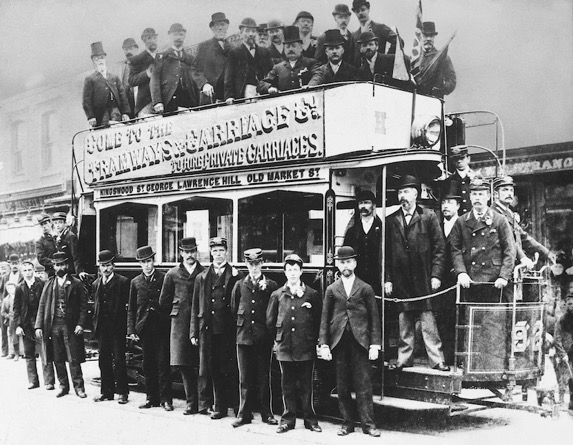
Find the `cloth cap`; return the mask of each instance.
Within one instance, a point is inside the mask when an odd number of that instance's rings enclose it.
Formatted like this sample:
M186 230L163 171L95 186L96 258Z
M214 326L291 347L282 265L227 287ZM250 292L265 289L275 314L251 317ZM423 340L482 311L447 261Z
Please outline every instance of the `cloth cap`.
M223 246L226 250L227 248L227 239L223 237L212 237L209 241L209 246L210 248L218 246Z
M194 237L187 237L181 239L179 244L179 248L180 250L189 251L196 251L197 249L196 238Z
M488 182L483 179L482 177L476 176L470 182L470 191L476 190L474 191L485 190L489 190L489 186Z
M435 29L435 23L430 21L426 22L423 22L423 26L422 33L425 35L436 35L438 34Z
M344 260L354 258L357 256L353 248L349 246L342 246L338 249L337 253L334 258L337 260Z
M91 44L91 57L100 56L106 56L106 54L104 50L103 49L103 45L101 41L99 42L95 42Z
M66 253L61 251L59 251L53 254L52 260L53 264L59 264L66 263L68 260Z
M453 158L464 157L468 155L468 147L465 145L459 145L452 147L450 150L450 157Z
M262 249L258 248L253 248L245 251L244 252L244 258L246 262L258 262L263 260L263 258Z
M493 184L494 190L496 190L501 187L504 186L510 186L514 187L515 185L513 178L510 176L505 176L503 177L498 177L494 179Z
M67 214L63 212L55 212L52 217L52 221L61 220L66 221L67 217Z
M213 14L212 15L210 24L209 22L209 27L213 27L213 25L217 22L225 22L229 25L229 21L226 17L225 13L221 12L217 12Z
M42 225L43 224L46 222L50 222L51 221L51 217L47 214L43 213L39 216L38 220L38 224Z
M290 254L284 259L285 264L298 264L300 267L301 269L303 266L303 262L302 258L298 255L293 253L294 254Z
M115 259L115 255L109 250L103 250L99 252L98 257L98 263L101 264L111 263Z
M151 246L144 246L139 248L138 247L136 254L136 260L139 261L143 261L147 259L151 258L155 256L155 252L153 252L153 250Z

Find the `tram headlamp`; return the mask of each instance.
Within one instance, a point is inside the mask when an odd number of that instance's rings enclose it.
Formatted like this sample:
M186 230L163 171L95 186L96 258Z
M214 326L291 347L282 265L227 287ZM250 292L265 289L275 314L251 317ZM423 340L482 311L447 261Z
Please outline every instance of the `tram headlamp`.
M442 131L442 121L436 116L417 116L414 120L411 133L413 146L418 146L430 148L434 146L440 139Z

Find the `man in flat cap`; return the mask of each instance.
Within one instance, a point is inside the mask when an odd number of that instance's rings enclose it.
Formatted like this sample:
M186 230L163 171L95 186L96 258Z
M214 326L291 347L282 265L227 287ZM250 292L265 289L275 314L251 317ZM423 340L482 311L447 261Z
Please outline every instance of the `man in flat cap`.
M232 291L235 283L243 279L243 275L227 262L227 239L222 237L214 237L209 240L210 253L213 261L210 267L202 272L197 278L194 285L190 335L192 344L199 347L200 361L199 377L200 375L199 409L203 410L209 407L212 400L214 401L214 410L210 418L216 420L227 416L229 407L236 408L237 383L236 340L236 324L231 309Z
M102 42L95 42L91 44L91 58L95 71L85 78L83 90L83 108L87 118L88 122L91 127L102 126L106 126L113 122L125 121L129 119L129 105L124 87L119 77L109 72L106 63L106 54L103 48Z
M257 23L251 18L244 18L239 26L240 34L242 43L229 51L229 55L224 77L224 98L227 103L232 103L235 99L250 98L257 96L256 88L258 84L272 68L271 56L268 49L260 46L256 43L257 31Z
M214 88L215 95L214 100L222 101L224 97L224 85L225 67L227 63L231 46L226 40L227 34L229 27L229 21L223 12L217 12L212 15L209 26L214 36L210 39L199 43L197 51L196 60L198 68L202 70L207 80Z
M342 37L344 53L343 51L342 60L353 65L355 62L355 43L353 34L348 30L348 26L351 17L351 13L347 5L343 4L337 4L332 14L336 24L336 29L338 29ZM314 57L318 62L323 64L327 62L327 57L325 51L324 43L326 39L326 32L318 37L316 51Z
M244 256L248 271L247 277L235 283L231 296L231 309L236 322L236 331L237 357L239 373L239 392L240 398L239 409L232 427L238 427L251 422L253 417L253 408L259 405L262 421L270 425L278 425L277 421L272 414L269 377L272 354L273 339L266 325L266 312L271 294L278 288L277 283L262 273L263 257L261 248L245 249Z
M127 329L127 308L129 292L129 280L125 277L114 272L115 266L114 262L115 258L114 254L108 250L104 250L98 253L98 264L100 275L92 284L94 298L93 329L94 334L98 340L99 352L98 362L101 374L101 394L94 398L95 403L114 399L114 393L119 394L118 404L127 404L129 392L125 356Z
M424 299L416 301L407 301L407 299L429 295L439 290L444 271L445 241L440 227L438 218L432 210L422 208L416 204L420 191L420 182L412 175L403 175L397 185L400 208L393 214L386 218L386 259L384 291L387 296L394 296L403 301L398 303L399 319L399 332L400 338L397 363L390 367L399 370L413 365L415 343L416 319L420 319L424 344L431 367L441 371L450 371L449 367L445 364L441 341L434 315L432 299Z
M125 90L130 110L129 114L130 118L135 117L134 111L135 107L135 94L134 89L129 85L130 69L130 63L133 57L138 54L139 48L135 40L131 37L124 40L122 48L126 59L120 62L120 80Z
M356 276L354 272L357 266L355 250L349 246L341 246L335 258L341 275L339 279L329 286L326 290L323 303L319 336L319 358L329 361L334 358L336 366L336 376L339 410L344 422L338 432L341 437L354 432L353 407L351 388L356 392L356 406L364 434L376 437L380 436L373 419L373 400L370 361L377 360L381 346L381 324L372 287Z
M150 81L152 72L157 54L158 40L158 36L153 28L146 28L141 35L141 39L145 46L145 50L138 54L133 56L130 61L129 82L130 87L137 91L135 101L134 112L137 117L144 117L154 114L150 88Z
M284 43L287 60L276 64L263 80L259 83L258 90L259 94L276 94L279 92L302 88L306 86L313 86L320 85L322 81L320 71L320 67L316 60L303 57L302 54L302 41L301 41L298 27L294 26L287 26L284 33L285 37Z
M283 267L287 282L272 293L266 314L266 323L275 340L275 352L281 368L281 384L283 396L283 412L277 433L284 433L295 427L298 401L300 401L304 419L304 427L314 432L321 432L312 403L312 379L320 322L322 306L322 300L318 292L303 283L301 279L303 264L302 259L296 254L290 254L285 259Z
M81 365L85 360L85 353L83 333L87 322L87 290L81 281L73 277L68 271L68 259L66 253L61 251L54 254L53 261L55 276L51 277L45 284L41 295L34 327L36 338L45 340L47 360L53 360L59 384L59 390L55 397L62 397L69 393L69 381L66 366L66 360L69 365L73 386L78 397L82 398L86 397Z
M51 258L57 250L55 239L52 235L52 222L50 216L47 214L42 214L38 220L38 224L41 226L42 234L35 244L36 255L38 263L44 266L46 273L50 276L54 276L54 271Z
M287 59L284 49L284 31L285 25L280 21L275 19L269 21L267 25L266 31L268 35L270 42L269 49L271 57L272 65L275 65Z
M196 60L184 50L186 30L180 23L174 23L170 28L168 33L171 41L171 47L157 56L150 83L151 95L155 113L168 113L201 105L201 92L207 97L213 97L214 90L196 64Z
M476 175L474 171L470 168L470 158L468 152L468 147L464 145L459 145L450 148L449 153L449 158L454 166L455 170L452 175L447 178L447 182L454 181L460 184L461 201L459 211L460 216L468 212L472 207L469 195L470 195L470 182Z
M196 277L204 271L204 267L197 261L197 246L195 237L185 237L180 240L179 249L182 260L180 264L169 270L165 276L159 300L162 311L169 314L171 318L170 343L170 364L180 372L185 392L186 406L183 415L190 415L198 412L198 386L197 369L199 362L197 351L193 346L190 339L190 333L192 302L194 295L194 288ZM207 414L209 406L199 407L199 412Z
M353 0L352 9L358 19L360 26L358 30L354 32L354 39L357 43L355 54L355 65L359 66L360 50L360 45L358 41L361 35L366 32L372 32L377 39L379 49L377 50L383 54L394 54L396 50L397 36L395 32L389 27L384 24L374 22L370 18L370 2L363 0Z
M66 223L67 214L63 212L55 212L52 217L52 220L54 228L56 246L57 250L65 252L68 259L68 272L71 274L77 274L81 280L88 276L84 269L83 262L80 254L78 237L77 236Z
M132 341L141 340L143 355L143 369L146 380L146 401L138 408L145 409L161 405L167 411L173 411L171 387L171 371L169 361L170 318L160 309L159 298L166 274L155 268L155 253L151 246L144 246L137 249L136 258L143 272L131 280L128 309L127 333Z
M338 29L334 30L327 30L325 34L325 38L323 42L327 59L327 62L320 67L322 82L324 84L339 82L357 81L359 76L358 71L355 67L344 61L344 51L345 53L344 41Z
M300 36L302 40L302 53L303 57L314 58L315 53L316 49L317 40L315 36L312 36L312 32L314 23L314 18L310 12L304 11L300 11L297 16L293 24L298 27L300 31Z

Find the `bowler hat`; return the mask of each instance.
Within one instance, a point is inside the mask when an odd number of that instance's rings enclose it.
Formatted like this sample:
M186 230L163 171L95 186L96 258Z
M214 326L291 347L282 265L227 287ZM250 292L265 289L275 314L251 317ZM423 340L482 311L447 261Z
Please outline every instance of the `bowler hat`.
M227 246L227 239L223 237L212 237L209 241L209 246L210 248L218 246L223 246L226 250Z
M289 254L284 260L285 264L298 264L302 269L303 265L303 261L302 258L298 255L294 253L293 254Z
M67 214L63 212L55 212L52 217L52 221L60 220L64 220L65 221L67 217Z
M239 26L239 29L246 28L258 28L258 27L254 19L248 17L243 19Z
M341 246L338 250L336 255L335 258L337 260L344 260L354 258L357 256L353 248L349 246Z
M438 33L435 29L435 23L430 21L426 22L423 22L423 26L422 33L425 35L437 35Z
M225 22L229 25L229 21L226 17L225 13L221 12L217 12L213 14L212 15L210 24L209 22L209 27L213 27L214 23L219 22Z
M442 200L449 199L454 199L461 200L461 182L453 180L448 180L443 183L441 197Z
M501 187L504 186L510 186L514 187L515 185L513 178L510 176L506 176L502 177L499 177L495 178L493 182L493 186L494 190L496 190Z
M100 56L106 56L106 54L104 50L103 49L103 45L101 41L97 42L95 42L91 44L91 57Z
M369 8L370 8L370 4L368 1L364 0L353 0L352 9L354 12L362 6L365 5Z
M52 260L53 264L59 264L66 263L68 260L66 253L61 251L59 251L53 254Z
M153 252L153 250L151 246L145 246L138 248L136 254L136 260L138 261L142 261L146 260L155 256L155 252Z
M420 184L417 178L411 175L403 175L398 182L397 187L398 190L406 188L414 188L419 189L420 185Z
M468 155L468 149L467 145L458 145L450 148L450 156L451 158L464 157Z
M483 179L483 178L479 176L475 176L470 182L470 191L489 190L489 186L488 182Z
M345 4L336 4L334 10L332 13L332 15L347 15L347 16L351 15L351 13L347 5Z
M263 256L262 251L260 248L251 248L253 249L249 249L244 252L244 258L246 262L256 262L261 261L263 260Z
M125 39L122 45L122 48L125 49L129 48L134 46L138 48L138 46L134 38L128 38L126 39Z
M378 37L373 33L371 31L367 31L362 33L361 33L358 40L357 39L357 43L361 44L362 43L366 43L374 40L378 41Z
M168 32L169 34L177 32L186 32L186 29L179 23L176 23L172 24Z
M115 258L115 255L109 250L103 250L99 252L98 257L98 263L100 264L104 264L113 262Z
M300 11L297 15L295 21L295 22L302 18L306 18L312 20L314 23L314 18L310 12L304 11Z
M267 31L272 29L283 28L284 28L284 23L278 20L274 19L269 21L267 27L265 28Z
M366 201L370 201L375 202L375 196L373 192L369 190L360 190L356 195L356 201L359 202Z
M157 36L157 35L156 31L152 28L147 28L142 32L141 39L144 40L148 37Z
M8 261L11 263L14 262L19 262L20 260L19 255L14 253L12 254L10 254L9 257Z
M286 26L284 29L284 44L293 43L299 41L297 42L302 42L302 40L300 36L300 29L296 26Z
M50 222L51 220L50 216L47 214L43 213L39 216L38 220L38 224L42 225L43 224L46 222Z
M196 251L197 249L196 238L194 237L187 237L181 239L179 245L179 249L185 251Z
M344 39L341 34L339 29L333 29L325 31L325 38L324 45L325 47L342 45L345 43Z

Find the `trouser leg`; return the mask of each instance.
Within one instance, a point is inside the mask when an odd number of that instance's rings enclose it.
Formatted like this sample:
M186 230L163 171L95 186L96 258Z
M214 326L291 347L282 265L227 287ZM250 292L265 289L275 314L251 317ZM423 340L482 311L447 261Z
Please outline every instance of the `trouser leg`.
M298 364L297 362L279 361L281 372L281 383L283 398L283 407L284 407L280 422L281 425L288 425L294 427L296 422L297 398L297 389L296 391L297 384Z
M112 332L113 358L113 371L117 394L128 394L129 392L125 354L126 332Z
M46 354L42 348L42 339L35 339L35 352L37 352L40 357L41 363L44 382L44 385L54 385L55 383L54 366L53 361L48 361Z
M405 365L412 365L413 355L415 340L415 322L416 320L415 313L411 311L404 311L399 313L399 328L400 334L398 354L398 364Z
M312 360L308 361L299 362L299 370L300 368L299 379L301 405L303 413L305 426L316 425L318 424L315 411L314 411L312 399L313 389L313 378L314 362Z
M357 405L357 410L364 431L375 427L373 419L373 395L371 375L371 366L368 357L368 351L365 349L353 338L351 344L352 381L354 389L356 393Z
M67 370L65 362L54 362L54 365L57 377L59 383L60 389L65 391L69 391L69 382Z
M36 343L35 339L30 339L26 336L24 339L24 352L26 359L26 364L28 379L29 383L33 385L39 385L39 378L36 364L35 347Z
M271 407L270 384L270 363L272 355L272 344L264 344L255 346L255 358L256 362L255 377L255 382L257 386L257 395L260 407L260 411L262 418L265 418L273 415Z
M255 347L248 345L237 345L237 359L238 361L240 397L239 406L237 416L246 420L252 419L252 395L253 375L252 371L255 365L256 355Z
M156 361L160 400L163 402L167 402L172 403L172 386L170 360L170 325L169 321L163 321L162 323L158 323L157 331L156 346L155 350L157 355ZM197 372L195 367L191 367L194 377L194 394L197 394Z
M157 373L158 367L157 358L157 352L155 346L154 332L146 326L146 331L141 333L141 340L143 355L143 370L145 377L145 381L147 400L154 404L159 403L160 400L159 396L158 377Z
M100 390L101 394L109 398L113 398L115 391L115 387L112 352L112 341L110 333L102 326L99 338L99 356L98 361L101 379L101 388Z
M199 397L198 408L200 411L210 409L213 407L213 384L211 376L204 375L198 377L198 389Z
M0 318L1 343L1 346L2 356L5 356L9 354L8 336L7 327Z
M192 409L196 411L198 404L198 383L196 371L193 366L176 366L181 375L183 383L186 399L187 406Z
M85 388L81 366L79 362L73 359L69 364L71 377L75 391L82 390L82 392Z
M338 404L340 413L343 419L343 426L346 428L353 428L352 411L351 385L352 379L352 358L350 348L350 341L353 336L351 333L345 332L338 344L333 351L336 367L336 378L338 398Z
M430 311L421 311L420 315L422 334L426 350L431 366L434 366L440 363L444 362L444 356L442 348L442 343L439 334L434 314Z

